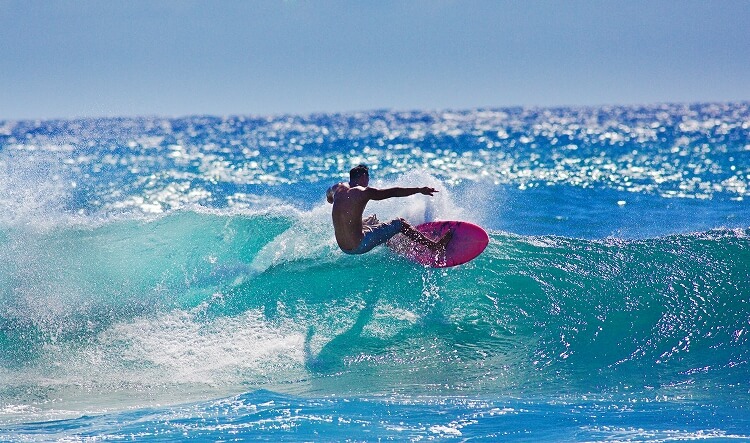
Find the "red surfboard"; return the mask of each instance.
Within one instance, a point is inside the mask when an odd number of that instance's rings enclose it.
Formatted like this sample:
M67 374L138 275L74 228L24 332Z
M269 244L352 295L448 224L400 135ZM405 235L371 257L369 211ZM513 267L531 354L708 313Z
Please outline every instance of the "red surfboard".
M411 260L424 265L439 268L456 266L467 262L475 258L483 252L489 242L488 234L480 227L472 223L460 221L435 221L422 224L414 227L427 237L437 241L450 231L454 233L446 248L445 254L437 254L425 246L414 242L403 235L398 235L389 240L387 244L395 252Z

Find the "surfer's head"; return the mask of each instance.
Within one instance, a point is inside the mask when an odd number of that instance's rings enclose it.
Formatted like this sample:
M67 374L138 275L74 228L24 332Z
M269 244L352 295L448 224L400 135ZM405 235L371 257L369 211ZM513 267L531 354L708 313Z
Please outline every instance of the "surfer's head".
M354 168L350 170L350 185L355 186L362 186L366 187L369 182L369 171L366 165L359 165Z

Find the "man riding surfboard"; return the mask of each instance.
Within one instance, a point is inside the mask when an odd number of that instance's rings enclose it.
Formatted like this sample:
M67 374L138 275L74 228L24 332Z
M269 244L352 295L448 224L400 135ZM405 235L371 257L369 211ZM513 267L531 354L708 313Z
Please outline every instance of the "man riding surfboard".
M373 216L363 220L362 217L367 203L371 200L383 200L395 197L405 197L417 194L421 194L431 196L438 191L430 187L413 188L395 187L380 189L369 187L369 169L363 165L359 165L351 170L349 183L341 182L330 187L327 191L327 201L333 204L332 217L337 242L342 251L348 254L364 254L380 244L384 243L396 234L401 233L417 243L427 246L436 253L444 253L446 244L450 241L452 234L448 233L437 241L431 240L415 229L403 218L398 218L386 223L381 223Z

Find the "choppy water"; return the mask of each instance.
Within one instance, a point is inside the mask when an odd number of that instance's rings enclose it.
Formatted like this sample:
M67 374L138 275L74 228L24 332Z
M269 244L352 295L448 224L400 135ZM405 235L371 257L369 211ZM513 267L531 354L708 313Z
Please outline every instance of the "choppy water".
M390 112L303 116L86 119L72 121L0 122L0 278L0 441L103 439L308 440L408 440L649 441L750 439L750 205L750 104L737 103L633 107L479 110L448 112ZM381 248L361 257L344 256L335 245L324 190L359 162L371 165L374 186L435 186L439 195L370 203L381 219L401 215L411 220L460 219L482 224L491 235L487 251L469 264L445 270L424 269Z

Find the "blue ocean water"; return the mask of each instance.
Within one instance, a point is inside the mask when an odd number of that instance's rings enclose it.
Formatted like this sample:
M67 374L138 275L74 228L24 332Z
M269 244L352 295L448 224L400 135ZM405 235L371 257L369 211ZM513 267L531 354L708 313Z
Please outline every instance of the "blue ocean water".
M398 112L389 110L342 114L161 118L154 117L0 122L0 352L0 441L156 440L373 441L619 441L750 440L750 103L708 103L578 108L525 108ZM360 162L370 165L373 186L433 186L440 193L371 203L368 209L383 219L402 215L413 222L459 218L483 225L491 235L487 251L469 264L442 270L422 268L381 247L364 256L345 256L335 245L324 190Z

